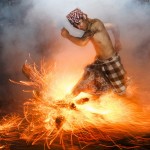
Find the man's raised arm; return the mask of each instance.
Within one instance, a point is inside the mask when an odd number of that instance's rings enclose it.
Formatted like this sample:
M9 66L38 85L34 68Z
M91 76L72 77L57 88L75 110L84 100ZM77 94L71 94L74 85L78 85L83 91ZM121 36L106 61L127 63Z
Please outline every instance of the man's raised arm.
M90 38L91 37L86 36L80 37L75 37L69 34L68 30L64 28L62 28L61 33L61 35L65 38L66 38L75 44L79 46L84 46L89 42Z

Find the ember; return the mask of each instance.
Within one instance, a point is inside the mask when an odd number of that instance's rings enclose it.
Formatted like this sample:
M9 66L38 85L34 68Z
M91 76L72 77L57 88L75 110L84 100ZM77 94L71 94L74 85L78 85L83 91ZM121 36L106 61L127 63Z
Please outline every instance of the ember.
M116 146L116 147L120 148L125 147L114 142L125 137L129 137L138 145L137 139L137 135L139 136L145 133L149 132L149 127L150 123L149 116L144 112L140 110L137 104L133 103L131 99L129 100L117 96L110 92L102 94L99 98L95 99L90 95L85 93L82 93L76 97L70 96L64 96L58 89L60 84L51 84L55 82L50 81L53 80L58 81L55 77L54 71L51 67L50 73L43 67L39 72L35 65L31 65L26 63L23 67L23 72L30 81L21 81L17 84L20 84L33 87L33 92L32 90L33 97L24 103L24 117L21 119L20 117L8 118L1 122L0 131L1 141L3 141L3 145L0 145L0 149L2 149L11 141L22 139L32 143L32 145L45 141L44 143L49 149L58 137L61 139L61 144L65 150L65 143L69 139L64 136L70 134L70 144L72 145L73 141L72 136L77 137L79 143L84 144L79 148L85 148L88 142L99 141L108 141L112 142L112 147ZM56 97L49 94L50 93L49 89L56 89ZM71 85L66 82L66 87ZM59 91L61 96L59 96ZM18 83L13 81L11 82Z

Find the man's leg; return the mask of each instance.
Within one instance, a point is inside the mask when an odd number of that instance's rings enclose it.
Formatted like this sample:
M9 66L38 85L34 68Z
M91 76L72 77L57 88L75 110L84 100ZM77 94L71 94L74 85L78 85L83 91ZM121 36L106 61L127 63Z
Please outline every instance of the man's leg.
M86 70L85 71L82 77L81 78L74 87L72 91L72 94L75 96L79 95L80 93L86 90L85 87L86 89L86 84L85 86L87 79L88 81L89 75L90 77L90 72Z

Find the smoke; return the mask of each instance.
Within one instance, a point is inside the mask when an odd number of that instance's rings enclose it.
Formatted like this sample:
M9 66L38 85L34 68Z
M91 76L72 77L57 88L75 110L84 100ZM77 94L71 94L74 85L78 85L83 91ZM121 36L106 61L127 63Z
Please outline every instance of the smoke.
M6 113L4 112L8 112L7 108L11 111L15 111L19 104L21 105L23 101L27 98L28 94L23 94L21 90L26 88L15 85L9 82L9 78L17 81L25 79L24 78L21 71L22 70L22 66L26 60L34 62L38 64L43 57L46 59L51 58L52 52L58 45L55 28L54 24L52 24L52 20L50 16L48 17L41 15L36 15L34 8L33 1L26 1L24 2L20 0L16 1L0 1L0 10L1 14L0 19L0 35L1 33L0 40L0 67L1 71L0 76L1 74L0 82L0 111ZM2 108L5 110L1 110Z
M150 24L150 20L149 16L150 12L150 2L143 2L136 0L128 0L124 1L114 0L111 1L107 0L59 0L55 1L41 0L19 0L13 1L9 0L0 2L0 14L1 12L0 21L0 67L1 71L0 86L0 102L2 106L10 105L12 101L15 104L22 101L23 95L19 92L21 87L16 87L16 85L12 85L8 80L9 78L17 80L23 79L21 71L22 66L26 59L39 63L42 58L45 57L47 61L55 60L59 64L66 66L74 72L78 67L81 71L85 65L93 60L95 54L92 45L90 44L83 48L78 47L60 36L60 31L62 27L66 27L70 32L72 34L76 36L81 36L82 32L75 29L70 25L65 16L72 10L78 7L87 14L89 18L98 18L105 22L111 22L116 24L119 26L121 34L122 50L120 53L123 63L129 75L137 85L138 88L143 91L148 91L150 87L147 83L150 83L149 71L150 65L149 58L150 60L150 33L149 28ZM30 53L31 59L29 56Z

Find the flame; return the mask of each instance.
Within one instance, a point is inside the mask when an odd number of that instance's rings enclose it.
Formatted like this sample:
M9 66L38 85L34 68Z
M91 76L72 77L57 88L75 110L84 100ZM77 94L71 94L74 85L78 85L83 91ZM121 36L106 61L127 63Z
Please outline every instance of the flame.
M0 119L0 143L1 141L0 145L0 149L3 149L9 146L6 144L9 143L9 142L18 140L19 134L18 130L20 123L22 119L17 115L10 115L12 116L8 116L4 117L1 121Z
M78 141L87 144L88 141L99 140L103 140L110 141L116 146L120 148L120 146L115 143L115 140L128 136L137 138L133 134L149 132L150 121L146 115L146 113L140 110L138 105L132 102L132 99L127 100L127 98L119 97L114 94L110 92L104 94L95 100L90 94L82 93L76 97L71 96L65 96L72 92L71 90L77 81L80 75L72 75L65 73L61 72L57 72L56 66L48 68L44 68L42 64L40 71L39 72L35 64L33 66L26 63L23 67L23 71L27 77L30 81L20 81L19 85L20 84L34 87L32 92L33 96L31 99L24 103L24 117L21 122L19 118L8 118L6 122L1 123L0 128L0 135L4 135L4 137L7 137L7 134L13 134L14 128L15 126L18 127L17 123L20 122L18 130L19 135L19 139L23 139L34 144L44 141L45 145L49 148L55 140L59 137L63 148L65 148L65 140L69 140L66 135L70 135L70 143L73 144L73 136L77 137ZM86 97L86 102L82 104L78 103L78 100L84 100ZM2 145L0 149L1 149L5 146ZM17 139L9 139L13 141Z

